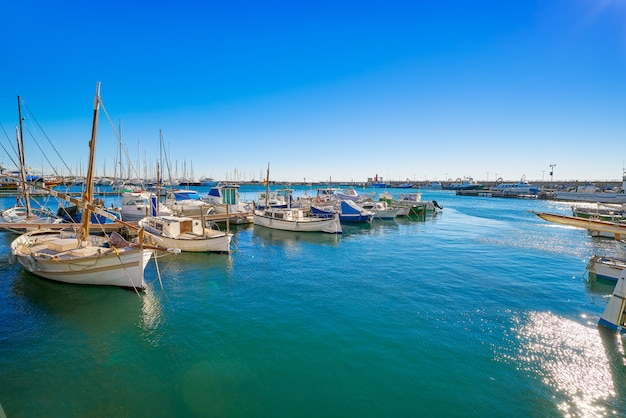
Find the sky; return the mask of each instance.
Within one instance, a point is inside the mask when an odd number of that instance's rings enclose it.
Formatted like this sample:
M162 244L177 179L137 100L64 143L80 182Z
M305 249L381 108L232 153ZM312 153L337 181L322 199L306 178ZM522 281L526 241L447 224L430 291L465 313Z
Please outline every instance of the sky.
M96 83L100 82L103 108L100 112L96 157L96 174L113 176L119 164L117 130L122 143L124 168L129 159L139 177L154 177L157 161L163 160L163 177L205 177L233 181L262 180L270 163L270 181L364 181L377 175L388 181L440 181L468 177L481 181L551 180L560 181L621 179L626 159L626 0L432 1L188 1L69 1L59 2L23 0L0 3L0 145L0 161L5 168L15 168L15 127L18 121L17 96L21 97L26 162L32 171L63 175L84 175L88 158Z

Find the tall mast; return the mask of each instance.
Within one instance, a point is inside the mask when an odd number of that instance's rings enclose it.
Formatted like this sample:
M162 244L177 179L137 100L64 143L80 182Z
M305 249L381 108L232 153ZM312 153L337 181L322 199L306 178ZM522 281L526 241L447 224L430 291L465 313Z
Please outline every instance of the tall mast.
M265 203L265 209L269 208L268 207L269 189L270 189L269 184L269 178L270 166L270 162L268 162L267 172L266 179L266 184Z
M96 143L98 120L98 114L100 103L100 82L97 82L96 91L94 102L94 112L91 138L89 144L90 153L89 154L88 169L85 190L83 196L83 206L82 228L81 227L79 238L83 240L86 240L89 234L89 228L91 212L89 205L91 204L93 192L93 175L95 156Z
M27 214L27 218L31 218L31 210L29 192L29 188L26 179L25 157L24 154L23 131L23 118L21 112L21 97L17 95L18 107L19 127L16 133L17 144L18 154L22 184L22 189L24 197Z

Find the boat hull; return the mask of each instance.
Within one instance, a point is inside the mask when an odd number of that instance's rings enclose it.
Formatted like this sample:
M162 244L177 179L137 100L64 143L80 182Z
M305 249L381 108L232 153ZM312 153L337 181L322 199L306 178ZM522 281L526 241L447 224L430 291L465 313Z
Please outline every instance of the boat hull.
M384 209L382 210L377 210L375 213L374 217L375 219L386 220L391 220L395 219L398 215L400 211L400 209Z
M626 268L626 260L623 260L610 257L605 257L594 255L590 260L587 267L590 277L594 277L598 279L602 279L614 282L617 282L620 275Z
M160 246L168 248L175 248L185 252L230 252L230 243L232 238L232 234L223 233L216 231L216 235L203 238L189 238L191 239L179 238L175 239L154 234L146 230L145 233L149 236Z
M327 219L311 217L306 217L302 219L294 220L284 220L262 214L262 211L255 211L253 218L254 225L280 230L299 232L322 232L335 234L342 233L340 222L338 216L336 215L331 218Z
M542 212L533 212L534 214L547 221L560 224L586 229L593 232L602 234L602 236L613 237L616 239L621 239L626 237L626 224L617 223L570 216L565 215L553 214Z
M615 203L617 204L626 203L626 193L611 193L607 192L601 193L591 193L569 192L555 192L553 195L553 200L574 201L598 203Z
M52 245L59 245L68 241L62 234L38 234L26 233L15 239L11 244L11 257L28 271L43 278L64 283L91 285L114 286L141 289L145 288L144 270L152 254L152 250L131 246L115 249L96 246L84 246L67 249L61 248L65 251L54 250Z

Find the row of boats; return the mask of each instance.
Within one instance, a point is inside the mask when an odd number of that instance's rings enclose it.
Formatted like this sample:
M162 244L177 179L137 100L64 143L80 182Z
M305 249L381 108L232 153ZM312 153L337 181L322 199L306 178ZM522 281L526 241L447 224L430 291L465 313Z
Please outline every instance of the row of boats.
M359 196L355 190L320 189L315 197L303 196L296 197L288 191L270 192L269 187L252 203L240 202L237 187L214 186L206 196L202 197L192 190L171 190L166 196L165 202L160 203L160 193L141 191L124 193L121 208L117 211L107 208L94 195L94 162L101 98L99 82L96 89L87 173L84 190L80 198L52 189L45 189L46 194L69 203L54 214L44 207L32 208L29 193L30 185L22 168L20 181L24 204L4 211L2 216L9 229L28 229L10 243L10 261L19 263L27 271L46 279L67 283L129 287L139 291L145 288L144 271L149 261L159 253L196 252L229 252L231 243L230 221L237 223L252 223L261 227L298 232L320 232L337 234L342 232L341 224L345 222L371 222L375 219L391 219L397 216L425 215L428 211L442 210L436 202L422 202L420 193L407 194L398 199L382 194L377 201L367 196ZM133 232L126 238L116 231L106 230L107 222L121 225ZM23 144L21 123L18 129L18 150ZM226 220L225 231L218 226L217 218ZM269 165L265 184L269 184ZM63 223L63 218L68 218L72 223ZM21 150L20 163L25 167Z
M625 205L609 205L597 203L594 205L580 205L572 207L572 215L565 215L542 212L533 212L534 214L547 221L563 225L586 229L591 236L615 239L617 250L617 256L611 256L595 254L591 257L587 265L587 270L590 278L616 283L611 297L599 321L599 325L626 334L626 209Z
M143 270L152 255L159 252L229 252L233 234L229 232L231 222L238 224L249 223L267 228L298 232L342 233L342 223L371 222L375 219L392 219L398 216L412 216L425 217L427 213L442 210L436 201L423 202L419 193L403 195L396 199L384 194L375 201L370 196L358 196L357 192L338 189L319 189L316 197L300 196L295 199L291 190L258 193L258 202L240 202L237 187L233 185L214 186L204 198L192 190L172 190L167 193L165 201L160 203L157 194L145 191L123 193L121 209L115 210L88 203L88 196L75 207L82 207L81 216L72 217L71 230L58 218L49 217L50 223L42 224L41 217L29 218L23 205L2 211L5 229L35 229L19 236L11 245L11 257L31 272L48 279L71 283L132 287L138 290L144 288ZM107 223L119 223L135 231L133 241L128 241L116 232L93 231ZM63 192L49 191L53 196L64 197ZM344 193L349 193L353 199L342 199ZM68 213L66 207L58 213Z

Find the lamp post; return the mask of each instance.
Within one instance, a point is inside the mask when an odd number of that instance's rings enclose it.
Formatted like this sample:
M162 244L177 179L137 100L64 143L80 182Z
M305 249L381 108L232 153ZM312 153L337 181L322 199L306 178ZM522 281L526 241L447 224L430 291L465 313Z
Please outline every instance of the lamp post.
M553 171L555 170L553 170L556 165L557 164L552 164L548 165L550 166L550 174L549 172L551 179L551 183L553 183Z

